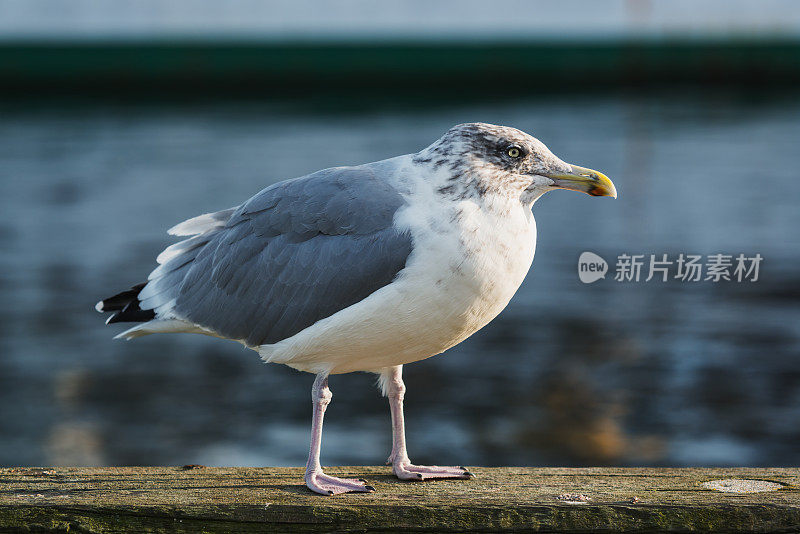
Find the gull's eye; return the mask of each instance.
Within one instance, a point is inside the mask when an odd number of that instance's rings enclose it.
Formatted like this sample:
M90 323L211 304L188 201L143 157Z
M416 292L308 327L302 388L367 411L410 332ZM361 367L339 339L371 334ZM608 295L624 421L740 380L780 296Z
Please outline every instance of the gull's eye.
M507 155L511 157L512 158L516 158L520 157L521 153L521 151L519 147L514 146L507 148Z

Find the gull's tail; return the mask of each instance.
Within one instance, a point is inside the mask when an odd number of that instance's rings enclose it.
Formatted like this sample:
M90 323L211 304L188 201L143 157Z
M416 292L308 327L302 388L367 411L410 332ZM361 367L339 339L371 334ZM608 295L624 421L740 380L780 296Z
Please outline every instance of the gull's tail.
M135 285L130 289L122 292L98 302L95 307L97 311L102 313L109 312L115 312L107 319L106 324L110 324L120 322L146 322L155 318L155 313L153 309L143 310L140 307L139 294L145 286L146 282Z
M168 230L171 235L191 236L166 248L156 259L160 265L150 273L147 281L97 303L96 308L100 313L113 312L105 323L131 322L140 323L114 337L130 339L154 333L179 332L190 332L215 335L208 330L175 316L173 308L182 282L192 266L194 259L203 248L225 225L237 208L235 207L226 210L202 215L183 222Z

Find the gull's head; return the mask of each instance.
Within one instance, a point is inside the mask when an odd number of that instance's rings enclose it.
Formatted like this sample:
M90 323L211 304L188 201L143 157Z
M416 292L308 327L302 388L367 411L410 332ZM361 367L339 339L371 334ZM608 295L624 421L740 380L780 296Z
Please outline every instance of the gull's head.
M446 177L440 191L462 194L497 194L516 197L526 204L530 204L547 191L554 189L568 189L583 192L593 196L617 196L616 190L610 179L600 172L564 162L552 153L541 141L515 128L482 123L467 123L454 126L434 143L417 154L414 159L418 164L431 165Z

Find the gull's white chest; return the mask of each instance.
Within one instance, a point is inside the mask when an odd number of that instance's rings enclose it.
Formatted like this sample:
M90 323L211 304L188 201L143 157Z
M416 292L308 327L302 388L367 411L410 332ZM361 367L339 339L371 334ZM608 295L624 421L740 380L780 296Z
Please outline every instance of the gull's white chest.
M489 210L467 201L453 205L446 223L439 217L416 229L415 246L418 256L410 260L405 275L414 283L429 289L429 294L425 300L429 310L425 315L432 321L438 322L444 350L461 341L488 323L504 309L519 287L530 268L534 255L536 240L536 226L531 212L517 203L497 210Z

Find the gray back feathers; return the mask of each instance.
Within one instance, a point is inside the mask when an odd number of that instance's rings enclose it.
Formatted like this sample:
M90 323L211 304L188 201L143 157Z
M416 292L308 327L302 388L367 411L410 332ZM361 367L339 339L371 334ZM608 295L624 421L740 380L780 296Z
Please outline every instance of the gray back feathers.
M150 281L140 295L142 309L153 309L162 316L170 313L232 339L241 339L251 346L274 343L291 336L320 320L362 300L391 281L404 266L412 248L410 236L393 228L393 216L404 200L396 190L377 176L369 166L326 169L307 176L279 183L264 189L238 208L201 216L177 225L170 233L195 236L167 248L158 258L162 263L150 276Z

